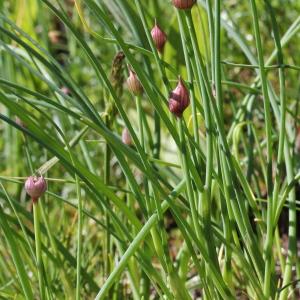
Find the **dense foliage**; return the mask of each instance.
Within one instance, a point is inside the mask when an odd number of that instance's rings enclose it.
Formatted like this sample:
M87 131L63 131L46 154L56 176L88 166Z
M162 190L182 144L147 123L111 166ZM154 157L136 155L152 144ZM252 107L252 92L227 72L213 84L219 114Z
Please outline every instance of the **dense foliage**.
M0 291L1 299L242 299L299 299L300 260L298 256L297 213L299 207L300 151L299 86L300 2L290 0L227 0L173 0L1 0L0 6ZM185 10L174 8L174 2L177 7L193 6Z

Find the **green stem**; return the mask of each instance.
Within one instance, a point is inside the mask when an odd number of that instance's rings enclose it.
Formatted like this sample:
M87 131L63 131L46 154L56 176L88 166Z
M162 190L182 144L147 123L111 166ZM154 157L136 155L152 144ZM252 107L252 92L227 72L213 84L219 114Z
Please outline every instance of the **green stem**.
M11 229L3 211L2 206L0 206L0 226L6 239L10 249L10 253L14 263L21 285L24 295L26 300L33 300L34 298L32 290L30 283L29 277L25 269L25 263L23 258L21 258L21 253L18 244L14 238L14 233L12 229Z
M139 141L141 145L141 147L145 154L146 154L146 144L144 132L143 121L143 113L141 97L139 96L135 96L137 114L138 122L138 133ZM150 214L153 208L153 206L150 200L149 191L148 180L144 178L144 185L145 191L146 203L147 213Z
M136 236L127 249L119 262L117 266L110 275L95 298L95 300L101 300L106 299L105 297L114 283L116 279L122 272L125 268L128 262L131 257L139 247L141 243L149 233L151 229L158 221L158 216L155 212L148 220L141 230ZM186 181L182 180L173 191L171 197L170 195L170 200L174 200L182 191L185 187L185 182ZM162 204L162 211L165 212L169 206L166 200Z
M217 0L215 3L215 23L214 30L215 28L215 33L214 37L215 37L214 43L215 45L214 52L215 80L216 98L220 116L223 120L224 117L223 110L222 87L221 76L221 51L220 53L221 42L220 29L221 31L220 16L220 4L221 0Z
M264 100L265 121L266 125L267 151L267 189L268 197L267 220L267 234L265 244L265 261L264 292L265 296L267 299L270 297L270 293L272 269L272 255L273 233L273 201L272 178L272 123L270 107L270 101L268 91L267 79L264 64L264 60L263 53L262 44L260 36L259 21L256 4L255 0L250 0L252 14L253 20L258 59L260 75L261 82Z
M185 180L186 180L187 190L188 199L191 209L192 218L194 229L196 233L197 236L199 236L200 230L200 226L199 222L197 209L195 201L193 189L191 183L191 179L189 171L187 159L188 151L186 144L184 133L184 120L180 119L178 123L179 127L179 132L181 143L181 148L182 166L183 171Z
M80 183L77 174L75 178L76 182L76 189L78 201L78 217L77 238L77 263L76 290L76 300L80 300L81 299L80 295L81 287L81 269L82 249L82 236L83 218L83 214L82 201Z
M208 19L209 28L210 40L210 44L211 62L211 74L212 81L213 85L215 81L215 63L213 58L215 51L215 40L214 36L215 32L214 30L213 15L211 0L206 0L206 7Z
M213 169L213 141L212 118L211 120L212 114L209 99L212 99L211 88L209 82L201 56L197 41L195 30L193 23L191 12L189 11L186 18L194 52L197 70L197 78L201 88L201 92L203 104L205 121L206 131L206 166L205 185L203 193L202 192L200 196L201 206L201 215L204 221L204 231L207 237L209 253L212 259L216 264L218 266L216 253L215 248L214 241L211 237L210 213L211 197L211 188Z
M145 140L144 134L143 119L143 112L141 99L140 95L135 97L138 122L138 135L141 146L144 152L145 150L146 145ZM150 285L149 278L147 278L147 274L144 272L142 272L141 277L141 292L146 300L150 299L149 298L150 292ZM152 208L152 204L150 200L148 180L145 177L143 180L144 185L146 202L147 214L150 214L153 209ZM160 259L162 258L162 252L161 248L162 249L160 241L156 236L156 230L154 229L153 228L151 232L154 245Z
M170 278L171 288L173 291L176 299L189 299L185 297L183 291L186 289L182 285L181 289L177 286L181 286L177 279L176 273L173 267L168 251L167 239L166 234L164 227L164 222L163 213L161 208L161 204L158 199L159 199L156 189L152 189L150 183L146 180L144 180L146 197L147 197L147 204L151 198L149 196L150 188L153 193L154 203L150 209L148 209L150 214L154 207L156 208L159 220L158 225L160 229L158 233L156 228L152 228L151 232L156 251L159 259L162 264L164 270L169 274ZM142 116L143 112L142 108L141 97L137 96L136 99L136 105L138 117L139 127L139 136L141 144L145 151L146 145L143 124L143 120ZM173 284L175 280L176 284Z
M201 88L201 92L204 109L205 123L207 130L207 160L206 175L205 184L208 190L211 186L212 175L213 161L213 145L212 134L211 117L211 113L209 100L213 101L211 92L211 88L209 85L209 81L207 77L203 61L202 60L197 41L195 30L192 19L191 11L188 11L186 20L187 20L188 27L191 38L193 50L194 51L197 69L196 75Z
M212 96L211 89L207 75L204 69L204 64L203 62L197 46L196 37L190 13L187 14L187 19L192 39L193 45L197 60L197 68L201 76L200 79L201 90L205 89L206 91L205 95L208 97L213 110L221 144L219 146L226 161L223 165L225 174L228 179L228 188L230 188L229 196L233 199L237 198L236 201L231 201L234 214L242 234L245 244L249 250L252 259L259 276L261 276L262 260L256 240L249 220L246 213L244 201L238 184L238 179L235 173L235 169L226 137L224 125L222 118L220 116L219 111ZM248 241L250 237L251 242Z
M141 4L140 0L135 0L135 3L141 20L144 28L145 33L155 59L156 64L159 70L161 76L164 83L166 94L168 94L171 88L170 83L166 74L164 66L162 63L157 50L155 46L148 27L144 14L144 10Z
M43 204L41 201L39 204L40 205L40 209L42 220L46 228L47 234L49 238L51 247L53 251L53 253L56 257L58 264L60 268L60 271L65 290L65 293L67 297L71 297L71 299L74 295L72 284L65 269L63 265L63 261L61 259L60 254L57 248L57 245L50 228L48 219L47 219ZM46 197L49 195L45 195Z
M110 161L111 151L109 146L106 142L105 144L104 155L104 183L109 186L110 176ZM105 243L106 247L106 253L105 268L105 272L107 275L110 274L111 270L110 265L110 259L111 239L110 232L106 230L106 239ZM106 227L109 228L110 224L110 220L109 213L106 211L105 215L105 219ZM105 121L106 125L109 129L110 123L109 116L106 116Z
M188 80L190 84L190 88L189 88L191 100L193 124L194 137L197 144L198 146L200 141L199 138L199 128L197 116L196 101L193 80L194 82L193 77L190 60L188 53L187 42L187 38L184 30L182 17L181 17L180 13L176 9L177 17L179 25L181 40L183 48L185 60L185 63L188 75Z
M39 202L37 202L41 200L41 198L33 203L34 223L35 240L36 252L36 258L38 273L38 279L39 283L40 295L41 300L45 300L45 287L43 277L43 269L42 254L41 243L40 222L40 213Z

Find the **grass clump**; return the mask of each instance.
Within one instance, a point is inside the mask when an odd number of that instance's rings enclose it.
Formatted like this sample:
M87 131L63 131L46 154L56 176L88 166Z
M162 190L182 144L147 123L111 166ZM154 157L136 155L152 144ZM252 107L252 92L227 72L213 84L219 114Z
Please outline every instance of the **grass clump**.
M297 53L300 25L299 4L289 3L282 6L280 0L259 2L254 0L223 2L219 0L177 1L80 1L30 0L25 8L23 1L2 1L0 17L0 117L1 121L0 230L0 297L4 299L256 299L297 299L299 295L300 266L298 257L297 214L299 202L299 65ZM36 185L41 178L43 186Z

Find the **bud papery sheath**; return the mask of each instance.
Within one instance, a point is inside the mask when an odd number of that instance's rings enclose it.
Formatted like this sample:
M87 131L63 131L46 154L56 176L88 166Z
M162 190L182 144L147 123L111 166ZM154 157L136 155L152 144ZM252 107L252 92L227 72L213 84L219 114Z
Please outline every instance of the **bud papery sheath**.
M156 47L159 52L162 52L165 44L167 40L167 36L162 29L158 26L156 22L155 21L155 25L151 31L151 35L154 43Z
M180 77L177 85L175 89L170 93L169 102L169 110L176 116L180 118L182 115L185 109L188 107L190 102L189 97L189 93L183 82L181 78Z
M129 69L129 76L127 79L127 86L129 91L133 94L137 96L141 95L143 92L143 88L135 72L130 68Z
M132 139L129 131L128 128L125 127L122 132L122 142L127 145L130 146L132 145Z
M29 176L26 181L25 184L25 189L27 193L32 199L32 200L34 203L38 201L38 200L45 192L47 188L47 184L43 176Z

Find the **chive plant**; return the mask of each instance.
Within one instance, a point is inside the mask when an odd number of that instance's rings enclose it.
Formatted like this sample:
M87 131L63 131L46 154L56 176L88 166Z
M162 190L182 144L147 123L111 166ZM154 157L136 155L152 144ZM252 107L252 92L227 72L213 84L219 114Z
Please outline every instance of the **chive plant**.
M299 295L300 264L297 253L297 222L299 173L299 64L295 46L299 42L300 18L293 12L300 9L299 3L288 3L281 9L277 1L244 1L234 4L218 0L131 1L127 0L99 1L41 0L37 6L34 0L21 14L17 1L2 1L0 17L0 89L1 147L0 202L0 297L4 299L177 299L297 299Z

